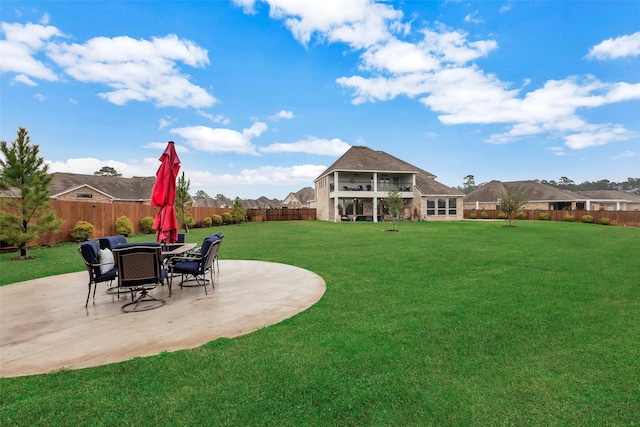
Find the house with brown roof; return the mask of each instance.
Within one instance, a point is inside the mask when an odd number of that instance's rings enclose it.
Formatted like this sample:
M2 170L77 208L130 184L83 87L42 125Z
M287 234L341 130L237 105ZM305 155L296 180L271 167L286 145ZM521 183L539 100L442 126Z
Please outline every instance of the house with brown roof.
M615 190L595 190L591 191L576 191L576 194L587 198L587 210L623 211L640 211L640 196L633 193Z
M286 198L282 201L281 206L283 208L297 209L302 208L311 208L315 206L315 190L311 187L304 187L298 191L289 193Z
M65 200L82 201L98 203L126 203L149 204L152 190L157 177L137 177L127 178L111 176L100 176L57 172L52 174L53 178L49 186L50 198L56 200Z
M504 182L496 180L493 180L480 186L472 191L464 197L464 209L489 210L499 209L500 201L503 196L508 193L515 194L521 194L528 202L522 209L529 210L584 210L586 206L586 199L573 192L561 189L532 180Z
M475 189L464 197L464 209L487 210L499 209L500 200L506 193L521 194L528 202L524 205L523 210L635 210L640 210L640 198L632 193L611 190L593 191L581 191L575 192L558 188L532 180L504 182L493 180Z
M463 193L458 190L444 185L435 180L436 176L430 173L382 151L373 150L365 146L353 146L346 153L330 166L314 181L315 185L316 215L317 219L336 222L341 221L381 221L390 218L388 209L385 204L385 199L388 195L388 190L391 185L396 186L405 203L401 213L402 219L417 220L461 220L463 216Z

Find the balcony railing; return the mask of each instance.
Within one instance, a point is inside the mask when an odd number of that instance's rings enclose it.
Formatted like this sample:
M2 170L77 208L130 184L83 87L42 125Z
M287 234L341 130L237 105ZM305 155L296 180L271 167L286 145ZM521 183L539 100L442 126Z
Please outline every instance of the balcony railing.
M336 191L341 192L352 192L356 191L373 192L375 188L370 184L362 184L346 182L344 183L339 183L336 187L332 182L330 185L330 191L332 192ZM401 184L397 186L400 192L412 192L412 184ZM387 192L391 185L385 185L383 186L379 185L376 192Z

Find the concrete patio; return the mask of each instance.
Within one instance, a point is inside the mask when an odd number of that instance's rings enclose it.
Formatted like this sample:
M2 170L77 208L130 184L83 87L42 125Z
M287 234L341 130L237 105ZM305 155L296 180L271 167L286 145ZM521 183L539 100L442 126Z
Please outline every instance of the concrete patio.
M282 321L310 307L322 297L326 289L325 281L313 272L283 264L254 261L220 260L220 273L216 275L214 291L209 284L207 296L202 286L179 288L179 278L173 282L173 295L168 297L168 286L161 286L152 291L153 295L167 300L167 305L154 310L124 314L120 309L130 298L128 294L114 295L106 294L106 284L99 284L94 303L85 308L88 275L86 271L43 278L0 287L0 377L8 377L41 374L59 370L87 368L175 350L194 348L221 337L236 337Z

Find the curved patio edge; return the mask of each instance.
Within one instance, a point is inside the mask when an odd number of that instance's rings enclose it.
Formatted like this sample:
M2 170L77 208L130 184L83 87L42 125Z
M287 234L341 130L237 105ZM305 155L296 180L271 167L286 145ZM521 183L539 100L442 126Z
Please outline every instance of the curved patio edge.
M152 291L155 296L165 299L168 304L155 310L124 314L120 309L130 297L126 294L118 295L107 294L105 284L99 284L94 303L85 308L88 276L86 271L42 278L0 287L0 377L11 377L46 373L60 370L79 369L124 361L132 358L153 355L166 351L194 348L221 337L237 337L280 322L311 307L325 294L326 283L319 275L304 269L284 264L258 261L221 260L219 273L214 280L215 290L209 286L207 296L202 286L181 288L174 279L172 296L168 297L168 286L161 286Z

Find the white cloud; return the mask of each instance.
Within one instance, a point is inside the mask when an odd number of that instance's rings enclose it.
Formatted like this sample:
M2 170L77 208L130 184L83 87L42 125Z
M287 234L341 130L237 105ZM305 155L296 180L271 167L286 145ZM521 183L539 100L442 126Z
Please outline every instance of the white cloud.
M312 1L286 0L261 0L270 6L270 17L283 20L286 26L300 43L307 45L315 33L320 39L325 39L331 42L344 42L356 47L361 48L372 45L386 39L390 36L389 28L400 29L406 32L406 27L397 24L402 17L402 12L388 5L375 2L371 0L334 0ZM256 1L246 0L233 0L248 13L254 13Z
M173 120L169 117L168 116L159 119L159 125L158 129L162 129L169 126L173 123Z
M27 76L24 74L19 74L14 77L13 81L15 82L24 84L28 86L38 86L38 84L32 80Z
M268 128L266 124L262 122L255 122L250 128L244 129L241 133L235 130L223 128L213 128L205 126L195 126L170 129L170 133L177 134L186 139L188 144L197 150L211 153L222 152L233 152L243 154L259 155L251 141L255 138L259 137Z
M2 61L0 61L0 71L17 73L20 77L16 77L15 81L33 86L33 79L41 79L51 81L57 81L58 77L52 69L42 61L35 58L38 53L45 49L50 39L64 36L56 27L29 23L25 24L11 24L2 22L0 27L5 36L5 40L0 40L0 52L2 52Z
M616 38L610 38L592 47L586 57L592 59L611 60L623 57L636 56L640 55L640 31L633 34L620 36Z
M562 156L566 155L566 152L565 152L563 147L555 146L551 147L546 148L551 151L557 156Z
M266 147L260 148L259 151L266 153L300 152L310 154L335 156L337 157L343 155L350 147L350 145L337 138L329 140L312 137L308 137L307 139L292 143L280 143L272 144Z
M292 111L282 110L280 111L274 115L269 117L272 120L276 121L280 119L288 119L286 120L292 119L295 117L294 113Z
M500 7L499 12L499 13L503 13L507 12L511 10L512 6L511 2L509 2L509 3Z
M41 102L43 102L46 98L45 96L39 93L37 93L32 96L37 100Z
M197 110L196 113L201 116L206 118L215 123L226 125L230 123L230 120L222 114L214 115L207 113L206 112L201 110Z
M619 125L605 124L607 125L590 125L586 126L583 132L567 135L565 139L565 145L573 149L584 149L584 148L604 145L613 142L620 141L632 138L635 135Z
M624 158L628 158L638 156L640 156L640 152L638 152L630 150L627 150L618 155L614 156L611 157L612 160L619 160Z
M219 186L232 185L265 185L276 186L307 185L320 175L327 167L323 165L307 165L296 165L288 167L270 166L264 166L254 169L244 169L238 174L228 174L216 175L206 171L191 171L188 173L192 188L209 187L213 181Z
M180 39L175 35L138 40L124 36L111 38L98 36L83 43L64 43L57 40L65 36L55 27L46 25L49 20L46 14L41 21L46 24L18 24L2 23L0 27L6 38L0 41L2 56L0 71L4 73L17 73L14 82L34 86L37 80L60 81L54 67L61 67L64 72L78 81L95 83L107 86L110 90L98 95L115 105L123 105L131 101L152 102L159 107L200 108L213 106L218 101L204 89L190 82L189 77L181 72L178 63L194 67L203 67L209 65L208 52L191 41Z
M464 22L475 23L475 24L484 23L483 19L479 17L479 13L480 12L476 11L471 14L467 14L464 19Z
M98 94L110 102L120 106L132 101L150 101L161 107L173 106L181 108L190 107L198 108L212 106L217 100L205 90L191 83L185 75L181 74L177 66L178 61L194 67L202 67L209 64L206 50L187 40L179 39L175 34L162 37L154 37L150 40L138 40L124 36L111 38L103 37L96 37L82 44L51 44L48 49L50 58L65 70L67 74L80 81L104 84L113 90Z

